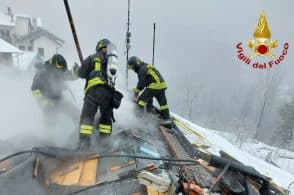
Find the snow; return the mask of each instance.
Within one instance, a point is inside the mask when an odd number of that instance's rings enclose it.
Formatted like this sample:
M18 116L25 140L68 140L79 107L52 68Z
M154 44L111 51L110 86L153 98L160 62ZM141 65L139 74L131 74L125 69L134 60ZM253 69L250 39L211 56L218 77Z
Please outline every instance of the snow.
M30 19L30 22L33 23L33 19L36 19L36 23L38 27L42 27L42 22L40 17L33 17L29 15L23 14L15 14L14 17L15 21L17 17L25 18Z
M7 26L15 26L15 23L13 22L11 22L11 17L7 15L0 13L0 25Z
M7 42L2 39L0 39L0 53L24 53L17 48Z
M240 149L244 150L257 157L272 163L285 170L291 172L289 173L294 174L294 152L279 148L265 144L256 140L253 140L250 139L242 141L241 147ZM240 146L239 140L237 138L237 136L233 134L225 132L218 132L218 134L230 141L232 144L238 147ZM236 140L237 140L239 141L237 143Z
M286 171L272 165L252 155L245 151L239 149L233 145L227 140L221 136L217 134L215 130L207 129L199 126L173 113L172 112L172 116L183 123L183 125L177 125L185 135L192 144L199 141L199 139L202 140L203 144L210 146L209 151L214 154L219 155L219 151L223 151L244 164L245 165L254 167L256 170L265 175L272 178L273 182L287 190L289 186L294 180L294 175ZM291 193L294 193L292 190ZM202 139L205 138L205 140Z
M42 27L42 23L41 18L37 17L37 25L38 27Z
M11 27L15 26L15 22L17 17L20 17L30 19L31 23L33 23L33 19L36 19L36 23L38 27L42 27L42 22L40 17L33 17L28 15L22 14L15 14L13 17L13 23L11 20L11 16L1 13L0 14L0 25L7 26L13 26Z

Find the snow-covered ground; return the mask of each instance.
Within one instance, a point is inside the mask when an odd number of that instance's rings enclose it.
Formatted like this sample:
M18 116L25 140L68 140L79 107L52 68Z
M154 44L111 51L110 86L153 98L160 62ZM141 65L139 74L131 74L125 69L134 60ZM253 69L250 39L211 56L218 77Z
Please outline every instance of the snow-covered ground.
M273 182L277 184L285 189L289 189L291 193L289 194L294 194L294 190L292 182L294 182L294 175L289 172L284 170L264 161L263 159L255 157L252 153L254 153L254 147L248 147L248 152L241 150L235 146L226 139L217 133L217 131L203 128L185 119L180 116L173 113L173 116L180 122L176 122L177 126L182 130L185 135L192 144L196 143L200 143L204 145L209 146L208 151L218 156L220 151L223 151L241 162L245 165L254 167L258 171L263 174L272 178ZM245 144L243 147L246 148Z
M290 172L290 173L294 174L294 152L293 152L283 149L271 146L255 140L249 139L243 141L240 145L239 140L236 135L230 133L220 132L218 131L217 133L222 136L228 140L234 145L242 150L244 150L255 156L273 164L276 166L280 167L280 168Z

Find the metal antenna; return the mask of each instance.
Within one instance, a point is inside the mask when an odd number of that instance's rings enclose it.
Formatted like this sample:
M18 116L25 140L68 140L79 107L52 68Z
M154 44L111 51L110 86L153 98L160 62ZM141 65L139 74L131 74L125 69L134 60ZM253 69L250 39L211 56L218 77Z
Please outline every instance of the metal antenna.
M81 51L79 42L75 28L73 20L71 13L70 6L69 8L68 0L64 0L64 3L66 11L70 25L73 36L75 43L75 44L78 54L81 64L82 64L83 60L82 52Z
M153 47L152 62L153 67L154 66L154 62L155 48L155 36L156 28L156 24L154 21L153 26Z
M127 65L129 57L129 51L131 46L130 43L130 39L131 35L130 30L130 0L128 0L128 16L127 25L126 40L126 89L128 89L128 69Z

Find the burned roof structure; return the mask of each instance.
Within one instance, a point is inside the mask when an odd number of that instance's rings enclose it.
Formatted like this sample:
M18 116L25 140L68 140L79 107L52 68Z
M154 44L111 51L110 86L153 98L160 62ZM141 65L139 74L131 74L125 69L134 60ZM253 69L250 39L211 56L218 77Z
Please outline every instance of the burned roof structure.
M271 179L257 172L254 168L243 165L235 159L226 154L219 156L212 155L204 150L190 144L174 122L168 125L154 125L152 129L122 129L110 137L96 136L90 151L80 151L62 148L50 147L37 147L30 150L17 153L0 160L0 192L10 194L150 194L175 194L179 192L193 194L285 194L284 190L272 183Z

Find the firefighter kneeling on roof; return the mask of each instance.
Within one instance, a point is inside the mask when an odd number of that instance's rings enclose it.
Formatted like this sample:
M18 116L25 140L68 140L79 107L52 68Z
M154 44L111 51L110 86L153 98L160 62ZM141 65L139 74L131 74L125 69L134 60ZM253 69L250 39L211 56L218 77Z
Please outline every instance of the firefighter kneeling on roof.
M99 135L110 135L112 131L113 109L119 107L123 96L120 92L116 91L114 87L117 74L117 58L115 46L107 39L101 39L97 44L96 49L96 53L87 57L82 63L82 64L78 71L78 76L86 79L85 94L84 102L80 119L80 137L79 144L78 148L81 150L88 149L90 145L90 138L93 132L94 127L93 126L95 115L99 107L100 110L100 116L98 128L99 132Z
M137 86L133 91L136 97L138 96L137 104L139 108L143 108L147 105L147 112L152 106L152 100L154 96L157 100L160 106L161 113L161 117L165 120L169 120L170 119L169 110L165 93L166 88L167 90L167 85L162 76L156 68L150 64L145 63L141 61L138 57L134 56L132 56L128 61L128 68L133 70L138 76L138 81L139 79ZM143 91L139 97L139 94L142 90L144 90Z

